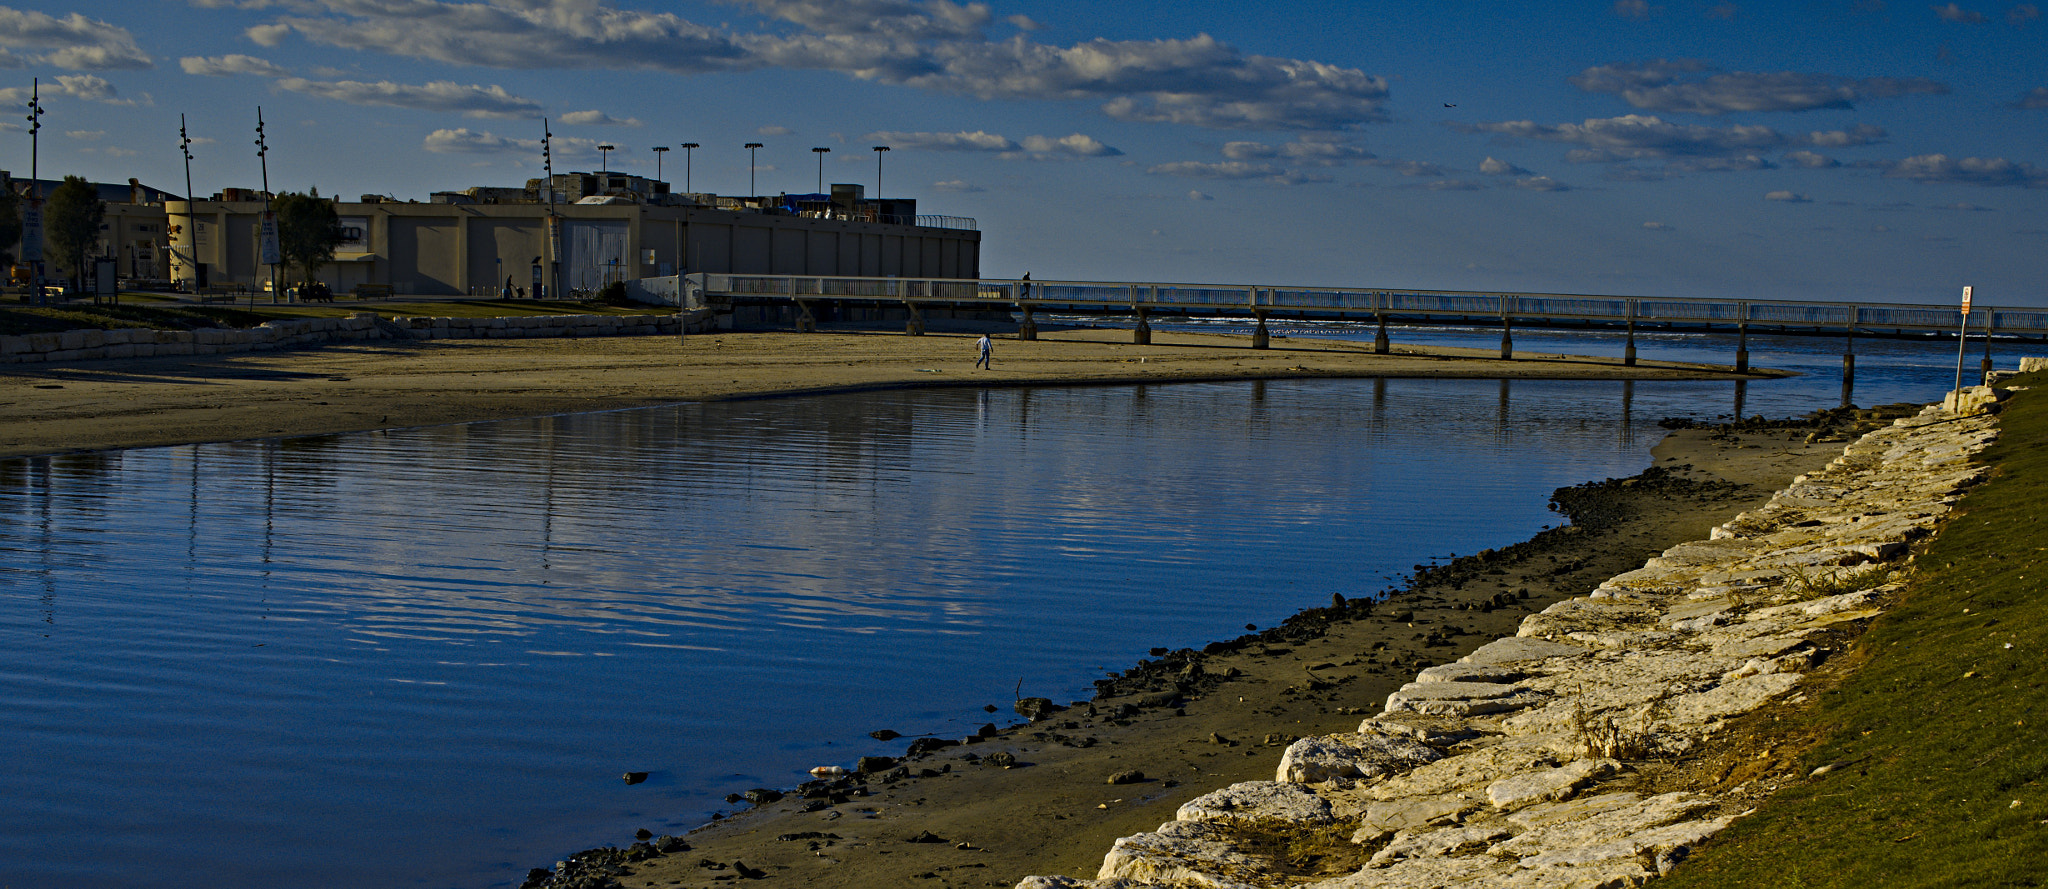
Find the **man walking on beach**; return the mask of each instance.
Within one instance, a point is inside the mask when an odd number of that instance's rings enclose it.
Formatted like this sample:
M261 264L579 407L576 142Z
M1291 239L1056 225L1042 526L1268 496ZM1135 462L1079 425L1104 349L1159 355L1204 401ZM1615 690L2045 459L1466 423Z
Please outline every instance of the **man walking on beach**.
M977 346L979 355L975 367L982 369L992 369L991 357L992 353L992 341L988 334L984 334L978 339Z

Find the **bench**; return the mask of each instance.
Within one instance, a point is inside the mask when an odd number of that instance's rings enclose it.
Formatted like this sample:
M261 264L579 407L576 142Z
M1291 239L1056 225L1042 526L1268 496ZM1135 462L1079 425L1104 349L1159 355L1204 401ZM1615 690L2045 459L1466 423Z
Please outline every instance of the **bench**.
M242 295L241 288L230 285L218 285L206 287L200 290L197 296L198 301L203 304L230 304L239 300Z
M368 283L362 283L354 286L352 292L353 296L357 299L386 299L393 295L393 288L391 284Z

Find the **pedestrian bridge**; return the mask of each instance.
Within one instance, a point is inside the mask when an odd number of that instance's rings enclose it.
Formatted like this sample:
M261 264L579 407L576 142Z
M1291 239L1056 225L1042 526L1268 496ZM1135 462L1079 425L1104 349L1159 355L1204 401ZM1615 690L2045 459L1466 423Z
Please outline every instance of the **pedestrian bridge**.
M1968 335L2048 341L2048 310L1998 308L1978 304L1966 319L1955 305L1838 301L1740 300L1522 292L1216 285L1166 283L884 278L714 274L692 274L680 281L684 302L709 307L770 303L792 307L800 329L814 328L820 307L836 304L901 305L907 312L907 333L922 333L922 310L936 307L1016 312L1020 338L1035 338L1037 314L1112 316L1134 325L1134 343L1150 342L1150 321L1163 317L1240 318L1254 321L1253 348L1265 348L1267 319L1376 322L1376 349L1386 351L1388 323L1501 327L1503 357L1511 358L1513 327L1604 329L1627 333L1626 362L1633 364L1636 330L1732 334L1737 338L1735 366L1747 371L1746 335L1751 332L1845 337L1845 362L1852 362L1855 336L1930 336L1967 330Z

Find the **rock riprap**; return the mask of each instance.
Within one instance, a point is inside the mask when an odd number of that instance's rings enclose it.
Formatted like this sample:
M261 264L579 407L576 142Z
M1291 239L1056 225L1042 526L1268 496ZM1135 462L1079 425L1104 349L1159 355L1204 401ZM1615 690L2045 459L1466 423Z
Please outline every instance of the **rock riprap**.
M1715 528L1709 540L1681 544L1590 592L1527 617L1515 637L1493 641L1455 663L1425 669L1354 732L1301 739L1287 748L1273 781L1240 783L1191 801L1157 831L1118 839L1095 878L1028 876L1018 889L1266 889L1270 887L1600 887L1635 885L1671 869L1692 847L1733 822L1753 795L1720 797L1684 791L1645 796L1628 781L1638 765L1708 747L1727 721L1777 699L1795 700L1802 679L1845 637L1837 631L1876 616L1903 582L1912 542L1932 532L1983 470L1969 461L1997 435L1987 396L1966 402L1963 415L1936 406L1863 436L1821 472L1799 477L1766 505ZM1307 875L1286 851L1335 835L1360 866Z

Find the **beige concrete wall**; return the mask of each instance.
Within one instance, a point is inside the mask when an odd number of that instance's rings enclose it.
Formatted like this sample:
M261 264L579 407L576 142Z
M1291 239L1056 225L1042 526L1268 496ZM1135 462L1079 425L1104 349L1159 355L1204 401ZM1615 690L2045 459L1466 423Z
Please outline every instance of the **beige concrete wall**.
M692 208L628 205L558 205L554 210L566 220L613 220L626 222L631 276L648 277L660 274L663 261L690 272L913 277L976 277L981 233ZM532 257L562 258L548 245L545 204L451 205L409 203L340 203L339 215L368 219L368 261L329 263L319 276L341 293L360 283L390 284L401 293L462 295L473 287L495 293L509 274L517 286L529 286ZM268 276L254 267L260 202L200 202L196 205L207 234L196 247L197 261L209 263L212 282L252 284ZM172 202L171 212L182 219L183 202ZM176 241L187 242L191 232L181 232ZM180 268L178 276L189 281L190 272Z

